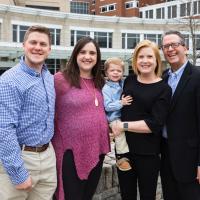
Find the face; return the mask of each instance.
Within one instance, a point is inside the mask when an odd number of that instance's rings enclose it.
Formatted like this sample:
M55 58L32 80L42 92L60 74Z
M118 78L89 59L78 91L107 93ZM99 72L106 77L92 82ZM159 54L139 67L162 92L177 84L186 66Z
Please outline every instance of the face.
M31 32L26 41L23 43L23 47L25 56L25 63L30 67L34 68L35 70L40 72L42 68L42 66L45 60L48 56L50 52L51 49L48 36L46 34L37 32Z
M153 48L148 47L144 47L140 49L138 54L137 57L137 68L140 74L143 75L153 75L155 74L155 70L157 65L156 58L153 50L151 49Z
M119 65L115 65L117 64L110 63L108 68L106 72L106 74L109 80L114 81L112 82L117 82L121 80L123 76L123 70L121 66Z
M170 35L168 35L164 36L163 41L163 45L176 44L178 44L174 46L176 47L169 46L166 48L163 47L163 52L166 60L171 66L173 70L177 70L178 69L186 62L187 58L186 53L187 55L187 48L185 46L181 45L181 41L178 35L172 34Z
M84 76L89 77L91 76L92 69L95 65L97 62L97 51L95 45L91 42L89 42L81 49L77 56L77 63L79 67L80 73L80 74L83 78Z

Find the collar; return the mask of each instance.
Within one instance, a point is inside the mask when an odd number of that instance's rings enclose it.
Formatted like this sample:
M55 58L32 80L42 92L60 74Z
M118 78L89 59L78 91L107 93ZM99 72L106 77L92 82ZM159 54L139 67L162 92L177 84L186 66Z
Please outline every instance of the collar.
M123 80L121 80L118 82L114 82L110 80L106 80L106 84L112 87L116 88L121 87L122 89L123 85Z
M174 72L173 72L171 68L169 69L168 73L169 77L171 75L177 76L176 77L180 75L184 70L188 62L187 60L179 69Z
M39 77L42 75L33 68L27 65L24 61L24 56L21 56L20 62L20 66L22 70L32 76ZM43 70L47 71L47 67L46 64L43 64L42 68L42 72Z

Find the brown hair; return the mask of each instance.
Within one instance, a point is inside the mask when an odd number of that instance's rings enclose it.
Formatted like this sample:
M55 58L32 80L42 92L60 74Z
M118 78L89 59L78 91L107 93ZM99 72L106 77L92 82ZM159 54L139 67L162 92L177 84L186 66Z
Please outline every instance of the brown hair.
M24 36L24 42L28 39L29 35L33 32L37 32L42 33L47 35L49 40L49 44L51 45L51 36L50 32L48 28L43 26L36 25L34 26L30 26L26 32Z
M167 35L177 35L180 39L181 44L185 46L186 44L185 43L185 39L184 35L179 32L180 31L171 30L166 32L162 35L162 40L163 42L163 38Z
M80 86L80 72L79 67L77 63L77 56L83 47L90 42L93 43L96 48L97 54L97 61L95 65L92 69L92 73L94 81L95 87L100 89L102 88L104 84L104 80L101 69L101 56L100 49L98 45L95 40L89 37L83 37L77 42L70 57L70 58L62 72L66 80L67 80L70 82L71 86L74 86L78 88L82 88Z
M156 43L153 42L148 40L144 40L142 41L137 45L133 54L132 66L133 70L136 75L140 74L140 73L137 68L137 61L138 55L141 49L147 47L151 48L153 51L155 55L156 59L157 65L155 69L155 74L160 77L161 76L162 64L161 58L160 55L159 49Z
M105 61L104 66L104 71L106 72L108 69L110 65L110 64L114 64L122 67L123 72L124 70L124 63L120 58L116 57L113 57L109 58Z

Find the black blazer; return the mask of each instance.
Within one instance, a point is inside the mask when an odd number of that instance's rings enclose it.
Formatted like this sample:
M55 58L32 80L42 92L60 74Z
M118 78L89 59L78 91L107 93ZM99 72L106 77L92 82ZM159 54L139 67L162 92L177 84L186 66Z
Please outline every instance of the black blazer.
M189 61L186 66L172 98L171 104L169 112L166 123L167 128L169 149L170 156L172 168L174 174L176 179L183 182L195 180L197 173L197 166L200 165L200 67L193 66ZM166 80L168 79L167 70L162 77Z

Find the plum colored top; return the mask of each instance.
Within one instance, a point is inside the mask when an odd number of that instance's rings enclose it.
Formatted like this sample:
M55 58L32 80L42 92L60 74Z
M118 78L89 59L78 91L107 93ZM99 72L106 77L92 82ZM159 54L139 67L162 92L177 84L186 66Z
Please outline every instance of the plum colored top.
M71 87L60 71L54 75L56 95L55 120L55 134L52 142L54 146L56 154L57 162L58 184L56 195L58 200L64 200L64 195L62 179L62 164L63 156L66 150L72 150L74 157L75 164L78 176L81 180L87 179L91 171L97 164L99 160L99 155L108 153L110 151L108 131L108 125L104 109L102 92L94 87L93 79L80 79L81 88ZM99 106L95 106L94 90L99 103Z

